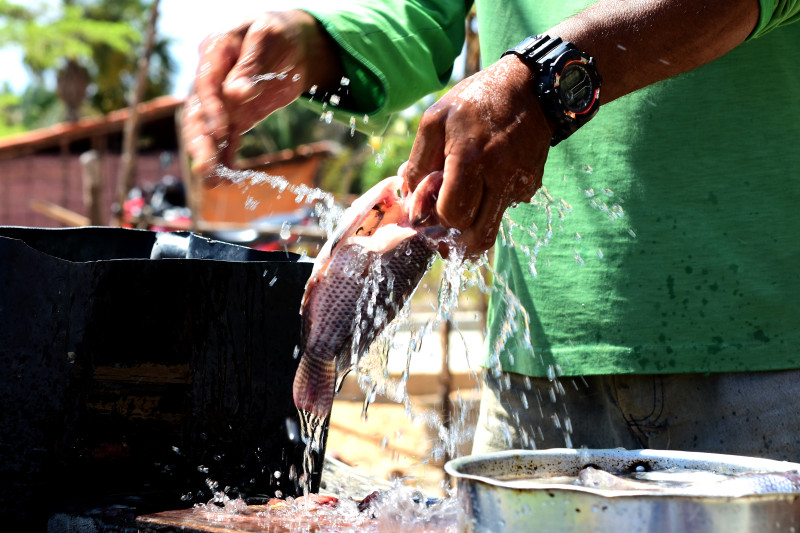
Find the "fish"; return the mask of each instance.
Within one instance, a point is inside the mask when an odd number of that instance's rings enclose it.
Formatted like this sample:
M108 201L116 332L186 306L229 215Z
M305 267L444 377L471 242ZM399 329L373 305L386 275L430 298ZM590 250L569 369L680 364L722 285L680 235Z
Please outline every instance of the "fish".
M623 491L627 490L650 491L658 491L664 489L656 485L623 478L603 470L589 466L584 468L579 472L576 484L586 487L604 490L610 490Z
M709 476L710 472L694 472L692 476L683 475L670 486L668 475L662 476L655 483L650 483L624 478L605 471L591 467L586 467L579 472L576 484L582 486L595 489L618 491L637 491L649 493L667 493L673 495L717 497L740 497L752 495L771 494L800 493L800 473L791 471L783 472L750 472L734 475L721 475Z
M330 413L336 386L353 367L356 359L365 352L387 324L391 322L409 299L435 257L445 231L440 225L430 223L429 215L435 202L442 179L441 171L428 175L410 194L402 176L395 176L384 179L354 201L345 212L335 231L320 250L305 289L301 305L302 324L300 348L301 359L293 381L293 398L296 408L325 419Z
M744 496L754 494L773 494L800 493L800 472L752 472L734 476L716 483L716 495L730 497Z

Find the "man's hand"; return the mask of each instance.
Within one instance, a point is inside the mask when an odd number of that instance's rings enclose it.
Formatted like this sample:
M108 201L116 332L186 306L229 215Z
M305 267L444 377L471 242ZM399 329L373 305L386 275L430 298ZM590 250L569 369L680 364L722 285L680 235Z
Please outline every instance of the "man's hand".
M320 89L320 94L337 83L341 78L342 69L333 43L311 14L299 11L267 13L258 16L225 33L211 36L201 44L199 64L192 93L187 100L184 116L183 133L196 175L206 177L213 173L214 167L219 164L230 166L235 157L241 135L274 111L287 105L316 84Z
M428 220L461 230L468 255L478 254L492 246L505 208L513 203L528 201L539 186L552 132L535 97L530 71L518 58L507 56L483 71L461 82L424 114L404 176L412 191L431 171L444 170L444 179L435 207ZM601 103L606 104L619 97L656 82L703 65L725 54L744 41L756 25L759 13L758 0L710 0L706 1L648 0L599 0L584 11L545 32L571 42L595 58L603 81Z
M426 223L438 223L461 230L461 241L470 256L478 255L493 245L505 209L511 204L529 201L541 184L542 173L554 127L547 121L535 96L532 73L517 57L507 56L484 70L462 81L423 114L411 155L402 174L412 192L429 173L443 169L443 181L433 212L421 214Z

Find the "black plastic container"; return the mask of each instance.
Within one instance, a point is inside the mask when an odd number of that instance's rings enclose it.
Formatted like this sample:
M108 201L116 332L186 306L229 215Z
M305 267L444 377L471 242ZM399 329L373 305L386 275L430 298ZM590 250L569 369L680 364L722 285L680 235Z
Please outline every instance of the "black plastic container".
M213 241L188 233L162 233L114 228L46 229L0 227L0 479L0 511L13 521L41 521L54 513L95 505L99 498L123 499L139 513L174 508L211 498L206 479L218 482L218 491L230 486L230 496L298 495L304 445L299 440L299 421L291 393L300 328L299 305L312 265L284 252L264 252ZM320 484L318 471L312 475L312 491Z

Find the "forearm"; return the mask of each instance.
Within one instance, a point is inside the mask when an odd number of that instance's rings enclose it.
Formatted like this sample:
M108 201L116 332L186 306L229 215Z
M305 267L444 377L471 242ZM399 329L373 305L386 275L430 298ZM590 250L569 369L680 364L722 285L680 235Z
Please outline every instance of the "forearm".
M369 123L365 126L359 119L356 126L367 133L380 134L390 115L406 108L423 96L440 89L449 80L454 61L461 50L464 38L465 0L439 0L435 2L419 0L394 1L350 0L346 2L315 2L308 7L308 12L315 16L337 44L345 74L350 80L350 100L327 110L334 112L334 117L346 123L351 116L369 115Z
M742 43L756 27L759 14L759 0L607 0L601 0L585 10L549 30L548 34L571 42L594 57L603 80L601 103L607 103L619 97L656 82L693 69L720 57Z

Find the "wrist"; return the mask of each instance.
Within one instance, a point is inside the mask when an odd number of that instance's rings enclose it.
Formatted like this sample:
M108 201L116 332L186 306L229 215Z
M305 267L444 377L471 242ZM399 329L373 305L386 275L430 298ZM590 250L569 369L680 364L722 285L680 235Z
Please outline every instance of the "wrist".
M319 92L335 92L339 89L341 81L344 75L344 70L339 54L338 45L317 19L307 12L300 10L292 12L302 28L301 37L303 41L304 50L305 76L306 80L303 84L304 92L308 92L315 86Z
M504 71L509 78L509 82L515 89L519 96L528 100L528 108L535 118L546 130L547 139L551 139L556 134L557 124L544 110L536 92L538 80L536 74L519 57L510 54L502 56L498 63L506 63Z
M551 139L551 147L568 137L592 118L599 108L600 85L602 81L597 71L593 58L580 50L572 44L557 37L533 36L523 40L520 44L506 52L504 56L513 55L530 70L533 77L533 90L549 122L554 125L554 133Z

